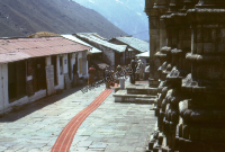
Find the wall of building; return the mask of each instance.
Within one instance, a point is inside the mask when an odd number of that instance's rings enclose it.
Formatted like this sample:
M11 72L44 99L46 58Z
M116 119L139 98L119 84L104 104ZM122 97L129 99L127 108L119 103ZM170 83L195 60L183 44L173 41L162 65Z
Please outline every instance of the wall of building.
M80 79L82 76L83 76L81 72L80 74L80 59L82 59L82 54L83 53L79 52L77 54L77 58L78 62L77 60L78 67L77 69L78 71L78 75Z
M62 55L57 55L57 64L56 62L57 66L57 78L58 84L59 85L55 86L55 90L62 89L66 88L65 87L65 76L66 76L70 75L67 73L69 72L68 65L69 64L68 59L68 54L60 54ZM60 61L62 57L62 68L60 65ZM70 81L72 80L67 80Z
M140 58L142 61L143 62L146 64L147 62L148 64L148 58L144 57L140 57Z
M46 58L45 56L46 65L45 63L46 67L45 66L46 74L46 79L47 91L47 95L49 96L54 94L55 93L54 82L54 66L52 64L51 56L47 56Z
M24 97L10 103L9 104L8 91L8 65L6 64L0 64L0 114L4 113L11 110L15 107L17 106L21 106L30 102L33 102L39 99L43 98L47 96L47 91L46 89L35 92L35 94L31 96L24 96ZM57 84L59 85L54 86L54 78L52 82L53 87L55 90L60 89L64 89L65 82L64 79L66 73L67 75L69 71L68 68L68 57L67 53L62 55L57 55L56 60L56 70ZM71 80L70 80L72 83L73 75L73 66L76 62L76 57L78 60L78 69L79 77L89 78L88 77L88 66L87 55L87 51L83 52L73 53L71 56ZM52 66L51 57L49 56L45 58L46 66L46 67L51 66ZM80 69L79 63L79 59L82 59L82 73L79 73ZM60 58L61 56L63 60L62 69L61 71L60 62ZM28 78L27 81L29 80Z
M8 65L6 64L0 64L0 78L1 76L0 83L0 114L5 113L11 110L16 106L21 106L30 102L32 102L42 98L46 96L46 90L41 90L37 92L35 92L35 94L29 97L28 96L24 96L24 97L10 103L9 104L8 91Z
M108 64L109 66L110 64L110 69L113 70L114 70L115 66L115 51L109 48L99 44L80 38L83 40L95 47L101 50L102 52L102 61Z
M114 44L121 45L127 45L127 50L126 50L127 52L129 48L130 49L135 50L131 52L128 53L131 53L131 56L130 56L126 59L126 56L124 52L123 57L125 62L125 59L129 61L126 62L129 64L131 59L137 55L138 54L143 53L141 52L140 52L137 50L124 43L121 42L115 39L110 39L112 40L108 41Z
M57 67L56 69L57 73L56 71L57 75L57 84L59 85L55 86L55 90L60 89L64 89L64 75L60 65L60 57L63 57L63 55L57 55L56 59L56 63Z
M83 63L81 64L83 64L82 69L83 67L82 71L82 74L85 79L88 79L88 62L87 57L88 53L89 52L86 51L82 52L82 59Z
M71 65L72 69L71 74L71 80L73 80L73 67L76 62L76 53L73 53L71 57Z
M8 106L8 100L9 102L8 95L8 71L7 64L0 64L0 111Z
M115 66L115 51L112 50L106 47L99 45L98 49L99 47L100 51L101 49L103 53L103 61L106 62L109 66L110 64L110 69L113 70L114 70Z

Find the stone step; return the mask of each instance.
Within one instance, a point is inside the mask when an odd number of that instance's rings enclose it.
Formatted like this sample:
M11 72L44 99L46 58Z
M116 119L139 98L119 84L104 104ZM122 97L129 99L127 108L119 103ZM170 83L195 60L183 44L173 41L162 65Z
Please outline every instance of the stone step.
M153 98L148 99L144 98L135 98L135 101L139 103L145 103L154 104L155 103L155 99Z
M149 88L148 83L137 83L133 84L128 84L126 85L126 89L128 94L141 94L156 95L158 93L159 93L160 90L156 87L150 87Z
M126 90L127 88L127 93L130 94L143 94L154 95L158 95L156 94L160 91L159 90L158 88L142 87L127 87Z
M113 96L115 97L115 102L119 102L132 103L138 103L142 104L144 103L148 104L152 104L154 103L157 96L157 95L140 94L131 94L127 93L127 90L120 90L116 92L116 94L115 92Z

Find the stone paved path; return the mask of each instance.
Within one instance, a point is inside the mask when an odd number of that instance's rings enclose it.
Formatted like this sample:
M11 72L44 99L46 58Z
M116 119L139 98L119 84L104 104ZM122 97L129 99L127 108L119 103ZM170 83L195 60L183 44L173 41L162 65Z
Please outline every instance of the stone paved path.
M90 91L84 94L80 91L73 89L62 94L53 96L34 103L18 110L4 117L0 118L0 152L50 152L57 138L65 126L69 123L72 118L82 110L91 104L91 103L104 89L104 85L99 88ZM130 152L135 151L140 152L145 151L146 146L149 141L149 137L153 129L156 119L152 111L149 110L150 105L123 104L114 102L113 93L102 103L102 105L92 113L91 113L79 128L75 136L70 149L71 152L79 151L82 152L96 152L105 151L114 152L112 151L120 152L125 151Z

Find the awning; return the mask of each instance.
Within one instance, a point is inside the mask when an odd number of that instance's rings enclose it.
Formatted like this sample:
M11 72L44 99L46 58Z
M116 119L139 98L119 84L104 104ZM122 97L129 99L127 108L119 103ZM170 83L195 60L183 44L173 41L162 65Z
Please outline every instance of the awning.
M109 65L100 61L94 60L93 60L90 62L99 68L99 69L103 70L107 69L105 68L110 66Z
M138 54L135 56L145 58L149 58L150 56L149 52L143 52L145 53Z

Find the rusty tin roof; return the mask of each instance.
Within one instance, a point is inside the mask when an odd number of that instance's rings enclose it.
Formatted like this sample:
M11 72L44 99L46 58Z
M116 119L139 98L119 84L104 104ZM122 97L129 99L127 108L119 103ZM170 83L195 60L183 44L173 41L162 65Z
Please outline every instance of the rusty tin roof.
M42 37L40 38L14 38L12 39L8 38L4 39L0 39L0 63L4 63L13 62L26 59L45 56L61 54L77 52L84 51L91 49L92 48L69 40L62 37Z

